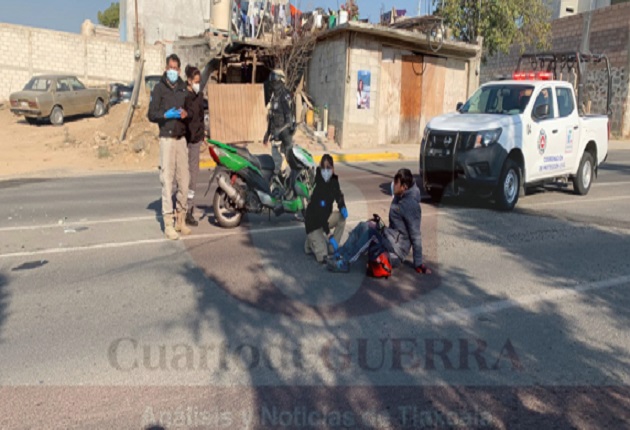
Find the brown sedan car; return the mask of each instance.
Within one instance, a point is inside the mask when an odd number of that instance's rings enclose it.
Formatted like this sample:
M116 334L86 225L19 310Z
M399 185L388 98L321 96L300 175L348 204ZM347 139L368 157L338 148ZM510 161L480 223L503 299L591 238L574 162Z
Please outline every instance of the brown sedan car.
M65 75L45 75L31 78L22 91L10 94L10 110L17 115L24 115L27 122L34 125L39 119L49 119L53 125L62 125L65 117L76 115L92 114L97 118L105 114L109 105L109 95L106 89L87 89L75 76Z

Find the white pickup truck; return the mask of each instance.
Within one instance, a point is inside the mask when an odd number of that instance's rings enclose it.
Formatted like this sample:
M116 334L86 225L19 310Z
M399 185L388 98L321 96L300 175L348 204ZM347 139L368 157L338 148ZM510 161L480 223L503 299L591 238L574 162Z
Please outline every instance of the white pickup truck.
M563 81L551 80L551 73L514 74L515 80L498 81L485 84L456 112L433 118L426 127L421 147L420 165L425 189L435 201L439 201L447 188L456 194L462 190L475 192L482 196L493 197L498 207L503 210L513 209L522 193L532 186L562 178L572 180L574 191L581 195L587 194L600 164L606 160L608 149L609 125L607 116L579 116L575 94L571 84Z

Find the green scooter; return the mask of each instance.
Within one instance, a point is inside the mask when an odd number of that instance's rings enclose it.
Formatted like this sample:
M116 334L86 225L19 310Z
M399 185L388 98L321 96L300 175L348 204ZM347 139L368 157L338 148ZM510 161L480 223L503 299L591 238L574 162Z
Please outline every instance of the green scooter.
M233 228L240 225L244 213L262 213L267 210L276 214L289 213L303 215L314 187L316 164L311 154L303 148L294 145L288 156L293 158L290 164L299 166L294 189L290 199L285 198L286 192L286 181L274 174L275 164L270 154L253 155L247 149L236 147L208 139L210 155L217 165L209 181L208 190L216 179L217 187L213 200L214 215L219 225L225 228Z

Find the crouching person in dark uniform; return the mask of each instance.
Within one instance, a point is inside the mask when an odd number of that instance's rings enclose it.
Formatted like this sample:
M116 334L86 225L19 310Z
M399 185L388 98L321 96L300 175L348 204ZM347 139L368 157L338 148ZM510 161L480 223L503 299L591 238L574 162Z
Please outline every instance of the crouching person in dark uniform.
M421 194L409 169L401 169L396 173L392 186L392 193L394 197L389 210L389 227L379 226L379 220L362 222L352 230L346 243L340 248L337 257L328 261L329 270L339 272L348 272L351 264L371 248L386 250L389 255L389 260L394 268L400 266L413 249L413 261L416 272L423 274L431 274L430 270L423 262L421 234L421 209L420 205Z
M313 253L319 263L325 263L329 253L329 246L335 253L342 238L348 213L337 175L334 172L333 158L326 153L322 158L320 164L316 172L315 187L305 215L305 225L307 237L304 245L305 253L309 254ZM333 212L333 202L336 202L338 210Z
M179 76L181 63L176 54L168 56L166 70L162 78L153 90L149 107L148 117L151 122L157 123L159 127L160 159L160 178L162 186L162 211L165 228L165 236L169 239L175 240L179 238L178 231L185 235L191 232L185 223L189 183L189 167L185 120L188 115L184 108L187 91L186 83ZM176 215L173 206L173 184L175 180L177 188L176 201Z

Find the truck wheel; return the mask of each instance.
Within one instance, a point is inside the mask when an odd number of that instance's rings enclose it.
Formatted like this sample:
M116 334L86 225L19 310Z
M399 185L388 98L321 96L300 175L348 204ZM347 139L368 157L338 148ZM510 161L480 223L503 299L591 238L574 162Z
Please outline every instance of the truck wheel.
M64 121L64 114L62 108L59 106L55 106L52 110L52 111L49 118L52 125L56 126L60 126L63 125Z
M215 193L213 200L213 207L215 218L220 226L226 228L235 228L240 224L243 213L234 208L230 200L225 191L220 188L218 188Z
M432 201L435 203L439 203L441 202L443 197L444 191L442 188L437 188L433 187L435 188L429 188L427 191L430 196Z
M589 191L592 183L594 171L594 162L592 154L588 152L585 152L582 157L578 170L577 175L573 179L574 192L579 195L586 195Z
M520 188L520 177L518 165L512 160L508 159L505 163L503 169L495 194L496 204L499 210L509 211L513 209L518 201Z

